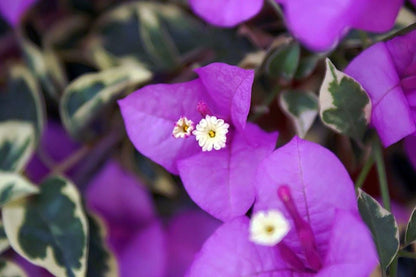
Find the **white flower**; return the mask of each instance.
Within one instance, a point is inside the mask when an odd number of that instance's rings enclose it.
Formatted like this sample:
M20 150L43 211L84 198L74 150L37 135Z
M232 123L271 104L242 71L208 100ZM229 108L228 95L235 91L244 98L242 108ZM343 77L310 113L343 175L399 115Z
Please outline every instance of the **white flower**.
M268 211L261 211L252 216L250 223L250 241L260 245L273 246L277 244L286 236L290 229L289 223L282 213L276 210L270 210Z
M194 128L194 125L192 120L189 120L185 117L181 117L176 123L174 128L172 132L172 135L176 138L184 138L190 136Z
M196 125L196 129L193 131L193 135L195 135L198 142L203 151L211 151L212 149L219 150L225 147L227 138L225 137L228 132L229 124L225 123L223 119L218 119L214 116L205 115L207 116L203 119Z

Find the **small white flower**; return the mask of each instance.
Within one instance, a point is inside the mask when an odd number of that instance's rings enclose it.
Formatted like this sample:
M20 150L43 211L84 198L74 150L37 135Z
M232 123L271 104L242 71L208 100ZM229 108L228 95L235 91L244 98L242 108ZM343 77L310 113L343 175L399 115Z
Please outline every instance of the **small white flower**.
M212 149L219 150L226 146L226 139L227 141L226 135L228 132L229 124L225 123L223 119L218 119L214 116L205 115L207 116L204 118L196 125L196 129L193 131L193 135L195 135L198 142L203 151L211 151Z
M277 244L286 236L290 229L289 223L282 213L276 210L270 210L268 211L261 211L252 216L250 223L250 241L260 245L273 246Z
M193 121L188 119L185 117L181 117L176 123L174 129L173 128L172 135L176 138L184 138L190 136L194 128L194 126Z

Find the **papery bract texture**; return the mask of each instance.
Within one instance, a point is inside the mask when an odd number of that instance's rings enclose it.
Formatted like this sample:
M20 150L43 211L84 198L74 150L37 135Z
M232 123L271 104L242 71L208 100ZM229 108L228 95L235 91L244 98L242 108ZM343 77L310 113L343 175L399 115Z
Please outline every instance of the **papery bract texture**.
M276 193L280 185L288 185L291 189L292 195L302 217L307 218L315 234L319 249L322 254L327 250L328 240L336 209L343 209L358 214L358 208L353 183L345 168L335 155L325 148L317 144L295 137L287 144L276 151L261 163L256 179L257 199L254 207L255 211L274 209L281 211L289 218L283 204ZM298 242L296 232L292 229L286 238L289 244ZM299 245L292 246L299 249Z
M203 244L208 237L213 234L216 229L221 225L221 222L212 217L200 210L193 210L183 211L177 214L170 219L168 224L166 233L168 249L168 259L167 276L170 277L184 276L186 272L192 263L196 255L200 250Z
M263 5L263 0L194 0L190 0L190 5L193 11L202 18L211 24L224 27L232 27L244 21L249 19L258 13L261 9Z
M90 183L86 192L87 207L94 211L103 218L108 228L109 234L109 242L111 247L114 251L118 261L121 276L164 276L166 268L166 245L164 232L161 224L156 216L151 198L149 194L144 188L134 177L122 170L117 163L110 161L104 167L98 175Z
M8 21L10 25L15 26L19 23L21 17L29 7L37 1L38 0L4 0L0 1L0 12L3 17Z
M232 145L220 151L205 153L200 153L189 158L181 160L178 165L181 177L185 187L191 198L202 208L211 214L224 221L229 220L239 215L243 215L250 207L254 201L255 197L255 179L254 179L258 164L269 154L273 151L276 141L276 135L272 133L266 133L254 124L249 123L243 132L235 134Z
M416 31L413 31L403 36L400 36L386 42L380 42L367 49L354 59L344 71L360 82L363 87L368 93L371 99L373 108L371 120L381 139L384 146L386 147L415 132L416 130Z
M374 32L386 32L392 28L399 10L403 2L402 0L365 0L361 1L349 0L343 0L339 1L327 0L319 1L319 6L315 0L275 0L282 4L288 27L296 38L297 38L309 48L315 51L326 51L336 46L338 42L347 32L351 28Z
M251 90L255 72L226 64L216 63L195 70L199 78L186 83L167 85L153 85L142 88L123 99L119 103L129 137L136 148L143 154L163 166L173 174L179 174L187 191L195 202L206 211L219 219L226 220L242 215L248 210L254 201L255 195L253 180L257 165L265 156L273 151L277 137L277 133L267 133L252 124L245 125L250 108ZM225 147L219 150L203 151L194 137L176 138L172 132L179 119L184 117L196 124L207 115L223 120L229 127L226 137Z
M373 271L377 264L377 256L372 238L368 229L359 216L353 184L345 169L337 158L331 152L316 144L295 137L290 143L278 149L261 163L258 168L256 187L258 191L254 212L258 211L277 210L284 213L292 226L288 234L280 243L291 249L303 264L304 268L296 268L288 262L288 258L281 249L279 243L275 246L261 246L249 241L249 220L245 217L240 217L225 223L207 240L188 273L189 276L215 276L221 273L221 276L289 276L301 277L312 276L327 277L340 275L345 276L368 276ZM291 196L302 220L311 227L312 232L321 261L320 267L314 271L310 268L306 259L304 249L301 244L299 234L303 237L305 233L297 233L293 219L293 214L288 213L287 206L278 195L278 190L283 187L291 192Z

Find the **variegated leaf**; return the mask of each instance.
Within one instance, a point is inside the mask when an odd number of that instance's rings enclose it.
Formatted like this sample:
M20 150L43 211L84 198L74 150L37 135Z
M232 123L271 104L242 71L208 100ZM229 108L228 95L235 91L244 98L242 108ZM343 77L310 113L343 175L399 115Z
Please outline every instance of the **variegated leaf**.
M0 94L0 122L5 121L15 120L31 122L35 127L36 137L38 140L42 133L45 120L45 107L43 97L38 87L36 80L30 71L25 66L17 65L11 68L10 74L7 85L6 91Z
M19 171L23 169L34 151L35 145L35 131L31 123L27 122L13 121L6 121L4 122L0 122L0 171Z
M45 268L56 276L82 277L86 275L87 257L88 225L79 194L75 186L69 181L61 177L50 177L41 184L39 193L30 197L17 200L9 203L4 206L2 211L4 227L11 246L15 251L32 263Z
M351 77L342 72L338 71L328 58L326 62L327 67L326 74L321 87L319 96L320 112L321 119L326 126L339 133L347 135L358 141L361 140L370 121L371 111L371 105L370 98L360 84Z
M376 246L379 257L380 264L383 270L386 270L397 254L400 246L399 231L397 223L393 215L382 207L378 202L369 195L363 191L359 189L358 206L362 218L369 228Z
M1 207L11 201L33 194L38 193L38 188L27 179L19 175L14 173L0 172L0 207Z
M416 241L416 207L412 212L411 216L407 225L405 236L405 244L407 245L412 243Z
M89 231L90 236L89 240L89 244L88 263L87 277L93 277L97 276L108 277L116 277L119 273L117 261L114 255L108 247L107 242L107 231L104 222L96 215L91 214L88 215Z
M283 110L290 118L294 124L298 135L302 138L304 138L308 130L309 130L318 114L318 101L317 97L314 93L310 92L297 91L293 90L294 91L285 91L281 93L280 98L280 104Z
M9 249L10 245L10 244L6 235L4 228L3 222L1 220L0 223L0 254Z
M66 88L60 104L60 109L61 117L65 127L71 135L77 138L89 138L95 134L83 132L86 128L107 106L111 104L124 93L150 80L152 74L147 70L133 65L129 66L126 65L121 67L110 69L97 73L85 74L75 80Z
M41 85L48 94L54 99L59 99L62 88L66 85L67 81L61 64L54 52L49 49L41 49L35 44L25 37L24 32L19 32L19 41L22 47L24 57L30 69L40 82Z
M26 273L20 266L13 262L2 258L0 258L0 276L5 277L24 277L28 276Z

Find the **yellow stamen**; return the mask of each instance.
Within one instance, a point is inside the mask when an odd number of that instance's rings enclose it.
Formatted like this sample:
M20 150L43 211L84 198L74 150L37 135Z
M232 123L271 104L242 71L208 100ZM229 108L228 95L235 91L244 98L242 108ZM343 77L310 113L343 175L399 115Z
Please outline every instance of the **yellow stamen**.
M212 138L214 138L216 134L215 131L211 130L208 132L208 135Z
M269 225L268 227L267 225L265 229L266 233L270 233L268 234L273 233L274 229L274 226Z

